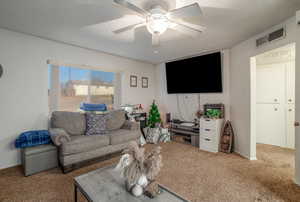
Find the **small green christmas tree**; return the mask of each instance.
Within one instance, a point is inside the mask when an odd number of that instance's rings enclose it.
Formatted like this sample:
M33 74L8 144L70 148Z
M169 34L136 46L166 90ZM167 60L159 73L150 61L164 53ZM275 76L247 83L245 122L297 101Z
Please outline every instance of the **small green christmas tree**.
M155 100L153 100L153 102L151 106L150 113L149 111L148 123L147 125L151 128L155 128L155 127L157 123L161 123L160 113L159 113L157 105L155 104Z

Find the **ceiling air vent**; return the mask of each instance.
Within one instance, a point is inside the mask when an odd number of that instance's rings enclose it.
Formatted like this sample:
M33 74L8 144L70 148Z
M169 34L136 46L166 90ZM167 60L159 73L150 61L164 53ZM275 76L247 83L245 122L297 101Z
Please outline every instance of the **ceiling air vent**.
M285 37L285 30L286 29L282 28L280 29L279 29L271 33L270 33L268 38L269 42L276 40L281 39Z
M268 36L263 36L265 37L262 37L256 40L256 47L259 47L263 45L264 44L268 43Z
M282 28L281 28L267 35L256 40L256 47L259 47L263 45L273 41L276 40L283 39L286 35L286 31L284 27Z

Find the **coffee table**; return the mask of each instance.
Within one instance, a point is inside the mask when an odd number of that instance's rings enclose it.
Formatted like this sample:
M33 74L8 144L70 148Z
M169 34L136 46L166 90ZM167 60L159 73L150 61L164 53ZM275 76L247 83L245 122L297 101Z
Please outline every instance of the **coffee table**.
M125 185L124 181L114 169L114 165L109 167L101 168L74 178L74 198L75 202L77 202L77 194L78 190L89 202L152 202L187 202L187 200L175 193L171 191L167 188L161 185L159 185L162 191L160 195L152 199L144 195L137 197L133 196L125 189Z

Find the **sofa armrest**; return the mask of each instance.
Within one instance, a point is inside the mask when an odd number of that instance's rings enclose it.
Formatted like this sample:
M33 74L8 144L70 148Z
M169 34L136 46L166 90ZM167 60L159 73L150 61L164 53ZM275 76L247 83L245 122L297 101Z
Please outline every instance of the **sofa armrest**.
M126 120L122 127L121 128L121 129L134 130L140 130L140 122L130 121Z
M50 130L49 128L50 135L53 143L57 146L59 146L66 142L69 142L71 140L70 136L64 129L60 128L51 128Z

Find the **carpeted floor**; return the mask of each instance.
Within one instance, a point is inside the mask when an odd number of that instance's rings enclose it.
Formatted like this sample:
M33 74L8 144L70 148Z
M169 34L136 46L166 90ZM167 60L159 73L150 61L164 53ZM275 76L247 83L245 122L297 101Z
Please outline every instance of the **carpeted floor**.
M200 151L196 148L188 145L173 142L169 143L161 144L162 148L164 166L158 180L162 184L168 187L191 201L212 202L218 202L223 201L227 202L278 201L300 201L300 188L293 183L294 167L294 151L266 145L258 145L257 150L258 161L250 161L235 154L226 154L220 153L216 154ZM73 201L73 177L77 176L101 167L109 165L118 161L118 157L110 160L82 168L67 174L62 174L59 169L55 169L37 174L29 177L24 177L22 173L21 167L8 168L0 171L0 202L52 202ZM81 195L80 201L85 201Z

